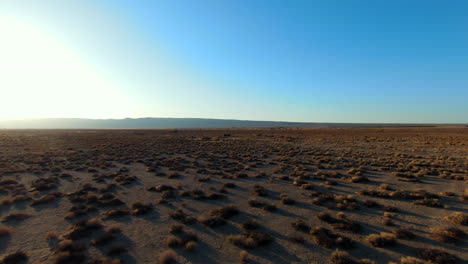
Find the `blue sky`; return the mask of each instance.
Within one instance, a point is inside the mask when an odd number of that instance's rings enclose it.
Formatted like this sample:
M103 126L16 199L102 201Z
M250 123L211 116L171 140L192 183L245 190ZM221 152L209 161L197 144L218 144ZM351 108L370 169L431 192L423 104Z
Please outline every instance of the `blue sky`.
M0 22L5 21L2 34L24 44L18 44L12 40L9 46L0 47L11 58L0 66L8 76L19 76L0 83L1 91L9 103L0 112L0 119L47 117L119 118L126 117L189 117L326 122L409 122L468 123L468 1L395 1L373 0L310 1L249 0L227 1L221 0L179 1L72 1L0 1ZM37 66L24 69L19 66L12 71L10 65L26 51L43 57L29 56L22 59L23 63ZM16 82L23 77L28 81Z

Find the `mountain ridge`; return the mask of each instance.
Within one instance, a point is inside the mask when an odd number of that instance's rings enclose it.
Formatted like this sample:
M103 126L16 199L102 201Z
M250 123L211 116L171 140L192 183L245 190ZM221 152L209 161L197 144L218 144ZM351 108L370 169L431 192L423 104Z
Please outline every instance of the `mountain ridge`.
M104 119L70 118L53 118L31 119L16 120L0 121L0 129L149 129L194 128L256 128L279 127L320 127L324 126L328 127L353 126L426 126L434 124L411 124L389 123L337 123L315 122L300 122L278 121L260 121L248 120L226 119L202 118L187 118L153 117L146 117L142 118Z

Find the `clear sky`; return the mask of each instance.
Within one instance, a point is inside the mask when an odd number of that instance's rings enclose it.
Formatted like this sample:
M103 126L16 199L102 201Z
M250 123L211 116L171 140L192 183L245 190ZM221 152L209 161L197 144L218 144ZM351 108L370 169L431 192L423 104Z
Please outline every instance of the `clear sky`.
M468 1L394 0L325 0L321 1L305 0L198 0L131 1L107 0L54 0L0 0L0 119L56 117L113 118L136 117L190 117L323 122L415 122L468 123Z

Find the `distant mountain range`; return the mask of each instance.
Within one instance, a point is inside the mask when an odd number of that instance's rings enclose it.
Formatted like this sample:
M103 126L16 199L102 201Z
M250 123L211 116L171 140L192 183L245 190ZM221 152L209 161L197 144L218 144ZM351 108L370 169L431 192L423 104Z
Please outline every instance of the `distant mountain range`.
M322 123L300 122L264 121L233 120L227 119L182 118L136 118L114 119L92 119L70 118L48 118L46 119L14 120L6 121L0 121L0 129L152 129L175 128L254 128L277 127L320 127L324 126L329 127L356 126L413 126L409 124L376 124L336 123ZM414 126L424 126L426 125L415 124Z

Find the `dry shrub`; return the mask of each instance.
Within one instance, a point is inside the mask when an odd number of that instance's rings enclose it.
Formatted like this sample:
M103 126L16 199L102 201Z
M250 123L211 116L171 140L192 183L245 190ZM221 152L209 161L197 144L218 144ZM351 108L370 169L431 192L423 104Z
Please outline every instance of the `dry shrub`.
M260 226L260 224L256 221L252 219L250 219L245 222L241 224L242 228L246 230L251 230L258 229Z
M183 226L179 224L175 224L171 225L169 232L173 234L178 234L183 233Z
M408 256L404 256L406 257L401 257L400 260L399 264L424 264L427 263L422 260L414 257Z
M126 209L113 209L115 210L110 210L104 213L104 219L120 218L126 216L127 216L131 214L130 210Z
M202 216L198 218L198 220L199 222L211 228L221 226L225 224L226 224L226 220L224 218L217 216Z
M452 223L462 225L468 225L468 214L466 214L462 212L454 212L449 215L450 216L445 216L444 219Z
M175 263L176 261L175 256L176 258L176 253L172 250L167 250L162 253L161 254L158 259L158 263L161 264L168 264Z
M420 258L431 263L438 264L455 264L459 263L459 261L458 257L444 251L437 249L420 249L417 254L419 258Z
M281 203L287 205L291 205L295 203L295 201L293 199L289 198L287 194L282 193L281 195L280 193L280 199Z
M10 236L12 232L11 228L10 228L6 226L0 226L0 237L3 237Z
M450 227L452 228L431 228L430 231L431 232L430 236L435 240L440 242L449 243L455 243L459 241L465 236L465 232L457 228L456 228Z
M416 237L415 234L407 229L401 228L397 229L392 231L392 232L397 238L406 239L414 239Z
M111 233L107 232L103 234L102 234L92 241L92 244L95 246L101 246L106 245L110 243L117 238Z
M317 214L317 218L322 221L329 223L335 222L334 221L335 219L329 214L325 212L319 212L321 213Z
M296 219L295 221L291 223L291 226L294 230L304 232L309 232L311 228L302 220L300 219Z
M127 248L121 245L115 245L117 246L112 246L111 248L107 250L106 255L109 256L115 256L123 254L127 252Z
M240 250L239 256L241 263L246 263L248 258L248 252L244 250L242 250L241 252Z
M371 234L367 236L365 240L375 247L391 247L396 245L397 243L396 237L394 234L383 232L379 233L381 234Z
M146 204L139 202L135 202L137 203L132 204L132 215L136 216L139 215L143 215L148 213L152 211L153 209L153 205L150 203Z
M317 227L312 230L311 231L310 233L314 241L320 246L326 248L332 248L336 247L345 248L352 248L353 246L353 242L349 238L336 234L325 228L321 227Z
M433 207L442 208L443 206L440 201L439 199L434 199L427 198L419 200L418 200L413 203L416 205L422 205L430 207Z
M12 253L7 255L2 259L1 264L17 264L24 263L28 261L28 257L27 254L21 251L16 251L18 252Z
M26 219L31 217L33 215L26 213L12 213L14 214L9 214L9 215L4 217L2 220L2 222L7 223L5 222L18 221L22 221Z
M58 239L58 237L57 233L51 231L50 233L49 231L46 235L46 239L49 240L54 240Z
M228 219L240 213L240 212L235 205L227 205L219 208L213 209L210 212L211 216L220 217L227 219Z
M246 234L232 235L227 236L228 241L237 246L240 247L248 249L252 249L269 244L273 239L269 234L260 232L247 232Z
M350 256L348 252L339 250L335 250L329 257L328 259L328 263L331 264L360 264L357 262Z
M190 241L185 244L185 248L190 251L193 251L197 246L197 242L193 241Z

